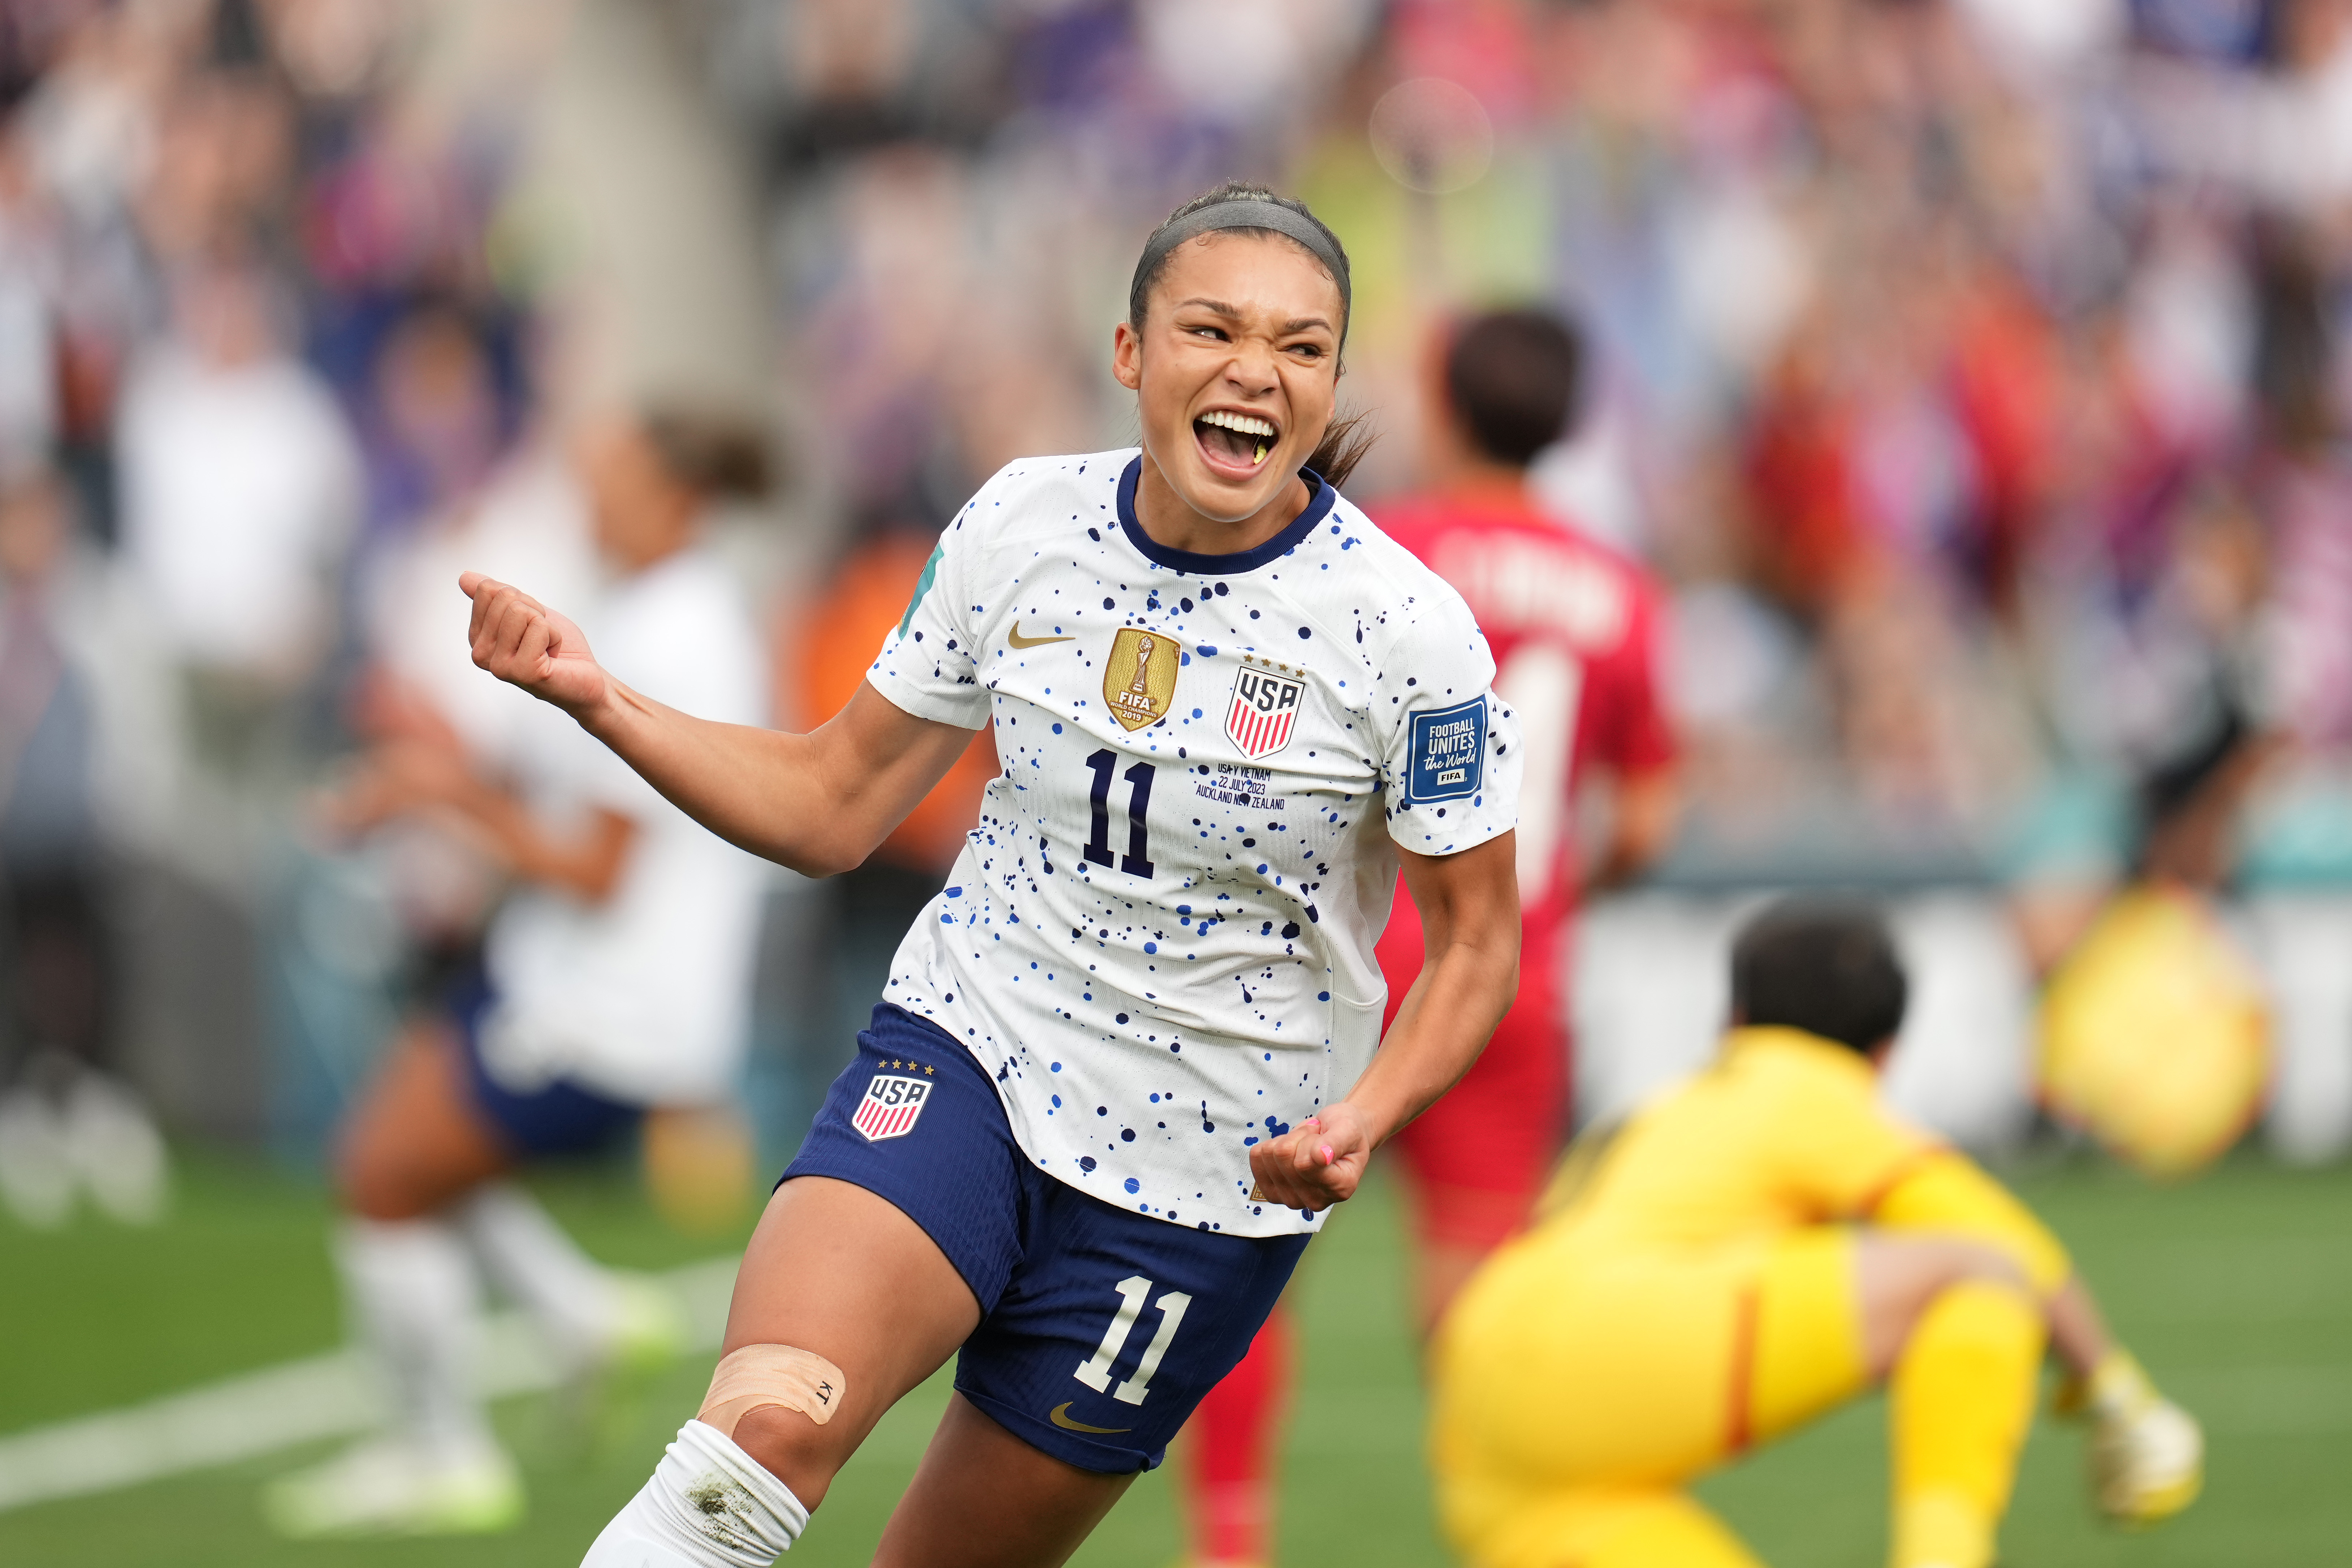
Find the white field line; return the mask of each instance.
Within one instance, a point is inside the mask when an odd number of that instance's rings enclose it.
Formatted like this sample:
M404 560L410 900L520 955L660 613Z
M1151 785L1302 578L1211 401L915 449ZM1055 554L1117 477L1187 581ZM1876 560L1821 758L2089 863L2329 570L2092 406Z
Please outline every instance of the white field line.
M128 1407L70 1419L0 1438L0 1510L142 1484L172 1475L237 1462L303 1443L373 1429L383 1418L383 1396L361 1357L347 1348L289 1362ZM541 1336L522 1314L508 1311L489 1320L478 1360L482 1394L492 1398L553 1387L560 1374ZM738 1261L732 1255L687 1266L657 1277L678 1296L687 1312L691 1348L707 1351L719 1344Z

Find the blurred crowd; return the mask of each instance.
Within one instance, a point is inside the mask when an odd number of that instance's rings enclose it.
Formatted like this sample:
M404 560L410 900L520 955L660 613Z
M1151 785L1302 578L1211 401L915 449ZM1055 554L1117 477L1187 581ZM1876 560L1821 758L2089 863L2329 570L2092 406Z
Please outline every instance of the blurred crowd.
M2265 762L2218 879L2352 877L2352 0L5 0L0 35L0 823L11 1004L0 1088L42 1098L91 1194L132 1215L154 1204L152 1135L118 1079L137 1079L185 1125L315 1138L404 1005L464 955L501 885L494 856L430 828L338 838L317 801L355 762L431 741L494 767L506 710L469 694L454 567L501 564L551 599L599 569L571 430L597 410L697 408L765 432L782 489L711 521L769 633L777 718L817 721L850 690L945 517L1003 461L1132 439L1107 352L1139 238L1177 202L1230 174L1263 177L1307 199L1351 247L1356 300L1342 395L1382 432L1350 489L1362 501L1418 481L1433 345L1465 309L1545 300L1570 314L1593 349L1582 416L1538 471L1559 513L1651 563L1673 591L1675 700L1692 760L1689 822L1666 875L1695 885L1836 879L2101 885L2146 856L2145 804L2219 749ZM776 881L755 1026L774 1058L830 1058L992 768L985 742L866 869L823 891ZM771 1107L805 1109L822 1063L782 1069Z
M1680 865L1694 877L2101 875L2133 858L2137 788L2231 725L2294 742L2302 765L2278 771L2265 864L2284 875L2340 875L2347 849L2329 768L2352 733L2352 626L2340 435L2347 363L2336 346L2352 148L2352 10L2334 0L1590 0L1586 3L1141 0L1135 4L737 5L718 80L767 153L787 326L785 389L820 409L833 501L858 528L925 527L1003 458L1114 438L1121 412L1099 370L1101 328L1136 231L1174 200L1233 167L1264 173L1307 196L1351 245L1358 276L1349 384L1385 437L1355 488L1369 499L1413 480L1431 340L1464 308L1535 297L1571 310L1601 352L1580 431L1546 467L1560 511L1650 560L1677 589L1681 711L1696 742L1697 804Z

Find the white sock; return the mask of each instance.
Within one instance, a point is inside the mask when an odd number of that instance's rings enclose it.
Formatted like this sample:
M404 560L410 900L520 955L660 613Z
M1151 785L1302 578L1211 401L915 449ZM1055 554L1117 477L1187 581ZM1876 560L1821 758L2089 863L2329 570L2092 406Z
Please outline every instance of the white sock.
M343 1275L356 1336L376 1362L394 1411L395 1430L435 1454L457 1459L496 1448L475 1384L480 1309L478 1283L472 1260L453 1226L439 1219L383 1222L353 1217L343 1222L334 1249Z
M611 1279L605 1269L584 1253L532 1196L510 1183L488 1184L451 1210L451 1216L499 1290L538 1320L574 1356L593 1355L613 1336L618 1315Z
M124 1085L93 1071L81 1074L65 1098L62 1121L68 1156L100 1208L123 1224L143 1226L159 1222L168 1203L169 1168L166 1145L138 1098Z
M768 1568L803 1531L810 1515L788 1488L715 1427L691 1419L681 1429L646 1484L612 1521L589 1549L581 1568Z

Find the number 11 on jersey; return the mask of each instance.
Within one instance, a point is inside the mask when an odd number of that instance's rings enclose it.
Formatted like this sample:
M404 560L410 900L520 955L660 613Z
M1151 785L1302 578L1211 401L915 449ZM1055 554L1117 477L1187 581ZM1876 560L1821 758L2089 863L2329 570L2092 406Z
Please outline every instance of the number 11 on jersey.
M1129 804L1129 832L1128 848L1118 863L1119 870L1132 876L1151 877L1155 868L1150 858L1146 816L1156 770L1152 763L1139 762L1127 770L1124 776L1130 786ZM1088 861L1109 868L1114 862L1108 840L1108 799L1118 754L1107 748L1094 752L1087 761L1095 776L1090 789L1091 833L1083 853Z
M1171 1290L1162 1294L1155 1304L1161 1315L1159 1329L1145 1351L1132 1377L1119 1382L1115 1391L1111 1387L1111 1372L1154 1286L1151 1280L1138 1275L1120 1281L1117 1288L1122 1302L1091 1358L1076 1368L1073 1376L1098 1392L1108 1392L1118 1401L1139 1406L1148 1396L1150 1382L1160 1366L1192 1299L1189 1294Z

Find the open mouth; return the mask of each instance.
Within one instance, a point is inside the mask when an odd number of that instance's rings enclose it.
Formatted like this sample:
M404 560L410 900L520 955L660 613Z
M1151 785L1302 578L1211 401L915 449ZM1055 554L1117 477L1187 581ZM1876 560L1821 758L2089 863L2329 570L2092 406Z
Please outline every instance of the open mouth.
M1212 467L1228 472L1250 472L1261 466L1278 440L1280 431L1273 422L1257 416L1225 410L1212 410L1192 422L1196 440Z

